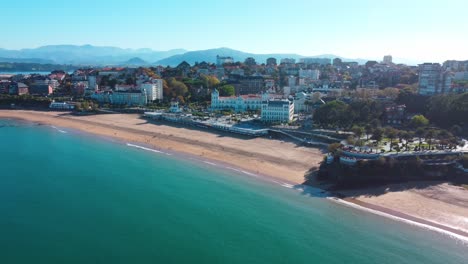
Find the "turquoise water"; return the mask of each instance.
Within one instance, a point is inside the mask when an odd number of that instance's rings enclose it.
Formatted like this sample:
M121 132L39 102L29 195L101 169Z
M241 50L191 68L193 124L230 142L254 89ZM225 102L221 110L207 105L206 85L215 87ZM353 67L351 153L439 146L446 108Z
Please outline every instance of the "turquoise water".
M456 240L443 235L343 206L330 201L247 176L211 167L201 162L180 160L176 157L132 148L123 144L44 126L0 120L0 263L468 263L468 247Z

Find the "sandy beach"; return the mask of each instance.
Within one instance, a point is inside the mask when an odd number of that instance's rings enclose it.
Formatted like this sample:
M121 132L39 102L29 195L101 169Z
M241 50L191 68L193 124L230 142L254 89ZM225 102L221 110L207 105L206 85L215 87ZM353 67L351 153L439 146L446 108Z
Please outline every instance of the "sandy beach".
M290 142L260 138L248 138L204 130L179 126L172 124L157 122L149 122L136 114L113 114L82 116L76 116L60 112L47 112L20 110L0 110L0 118L14 118L54 126L74 129L106 137L111 137L124 142L141 143L158 150L172 151L195 156L233 166L249 172L266 176L294 185L304 184L304 176L311 168L318 167L323 158L323 150L299 146ZM383 187L339 192L347 197L345 200L354 204L415 222L421 223L464 236L468 238L468 190L444 183L431 183L413 183L383 186Z
M225 134L193 128L179 126L155 121L151 123L136 114L110 114L83 116L76 116L61 112L47 112L20 110L0 110L0 118L13 118L60 127L76 129L85 132L108 137L112 137L125 142L143 143L157 150L175 151L184 154L188 154L234 166L250 172L272 177L293 184L302 184L307 171L314 167L318 167L323 158L323 152L318 149L299 146L290 142L260 138L238 137L232 134Z
M347 196L345 200L367 208L380 211L416 222L433 226L461 235L468 237L468 192L465 188L442 182L412 182L401 184L391 184L379 187L345 191L340 191L339 193Z

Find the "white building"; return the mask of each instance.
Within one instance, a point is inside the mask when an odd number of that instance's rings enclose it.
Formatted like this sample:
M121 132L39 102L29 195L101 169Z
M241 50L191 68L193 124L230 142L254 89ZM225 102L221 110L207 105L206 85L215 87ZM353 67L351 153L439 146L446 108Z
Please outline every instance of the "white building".
M216 60L216 62L217 66L221 66L226 63L234 63L234 61L233 57L227 56L221 56L217 55Z
M94 99L100 103L106 103L119 105L138 106L142 106L146 105L147 101L147 97L146 93L139 91L120 92L114 91L109 91L107 92L96 92L91 95L91 98Z
M116 84L115 86L115 90L118 91L129 91L134 90L137 88L133 85L121 84Z
M451 86L453 77L451 73L444 70L439 63L425 63L419 65L419 94L426 95L430 95L447 93L451 91Z
M171 101L171 105L169 111L169 112L174 113L178 113L182 112L179 106L179 102L177 100L173 100Z
M223 97L219 96L219 92L216 88L211 95L211 110L222 110L231 109L237 112L244 112L249 110L253 111L262 109L261 108L262 101L269 99L269 95L265 93L264 95L256 94L251 94L247 95Z
M95 89L97 86L97 79L95 75L92 75L88 76L88 87L91 89Z
M76 107L74 106L76 105L65 102L56 102L54 101L50 103L49 107L50 109L67 110L72 110Z
M161 100L163 99L163 83L162 79L153 79L151 83L149 82L144 83L140 84L140 90L146 92L148 101Z
M294 112L297 113L301 112L305 112L309 110L309 104L305 102L310 101L310 95L303 92L298 92L300 93L296 93L294 99Z
M296 60L293 58L284 58L280 60L280 63L283 64L295 64Z
M316 69L312 70L313 69L300 69L299 72L299 76L300 78L304 78L314 80L318 80L320 76L320 71Z
M267 100L262 102L261 109L261 120L268 123L277 122L285 123L289 122L293 120L294 112L294 103L292 100L284 99L273 99Z
M393 63L392 61L392 57L391 55L387 55L383 57L383 63L389 65L387 64L391 64Z
M288 79L288 86L292 88L296 87L297 85L297 78L294 76L289 76Z
M468 71L463 71L465 72L455 72L454 79L455 80L468 80Z

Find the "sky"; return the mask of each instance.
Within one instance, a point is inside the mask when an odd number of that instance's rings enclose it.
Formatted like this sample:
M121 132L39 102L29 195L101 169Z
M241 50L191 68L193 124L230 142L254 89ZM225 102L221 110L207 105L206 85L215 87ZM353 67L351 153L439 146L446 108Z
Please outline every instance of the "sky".
M443 61L449 59L468 60L468 21L466 17L468 6L467 0L291 0L186 0L126 0L80 0L76 1L62 0L14 0L2 1L0 21L2 34L0 48L10 49L33 48L45 45L68 44L82 45L113 46L124 48L150 48L156 50L180 49L195 50L226 47L253 53L294 53L305 55L333 54L349 58L380 58L391 53L395 57L423 61Z

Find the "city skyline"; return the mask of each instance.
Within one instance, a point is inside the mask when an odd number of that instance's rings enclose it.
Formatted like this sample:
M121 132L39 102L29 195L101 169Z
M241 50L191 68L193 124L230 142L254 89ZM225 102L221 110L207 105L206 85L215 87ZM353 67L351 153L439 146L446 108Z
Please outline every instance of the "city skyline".
M275 53L295 53L307 56L333 54L349 58L377 59L390 54L396 59L403 58L408 60L441 62L449 59L468 60L468 37L463 35L463 12L468 6L467 2L456 0L434 3L423 1L406 2L399 0L385 3L363 0L350 3L307 1L270 2L260 1L252 2L241 0L234 3L224 3L209 0L198 3L179 1L166 2L142 0L129 2L125 1L80 1L80 5L49 0L39 3L31 1L19 1L4 3L5 15L0 18L1 23L9 26L4 29L5 38L0 48L15 50L50 45L69 44L76 45L113 46L132 49L145 48L156 50L186 49L190 51L224 47L260 54Z

